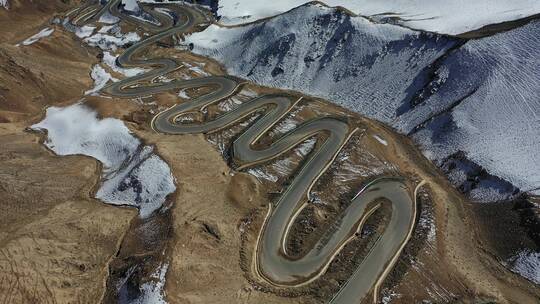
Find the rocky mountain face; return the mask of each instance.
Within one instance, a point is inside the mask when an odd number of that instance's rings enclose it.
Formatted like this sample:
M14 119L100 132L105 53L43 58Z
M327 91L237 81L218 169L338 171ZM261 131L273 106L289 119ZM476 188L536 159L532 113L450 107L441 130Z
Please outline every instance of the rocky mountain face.
M416 31L389 24L375 23L365 18L351 15L346 11L316 3L310 3L275 17L239 27L228 28L212 25L204 31L187 37L186 42L193 44L196 53L210 56L224 63L230 73L265 85L291 89L326 98L345 107L388 124L405 134L411 135L422 147L425 154L447 172L454 185L478 202L508 199L521 192L537 194L540 181L535 173L540 162L534 160L539 146L539 68L538 39L539 23L534 21L525 26L492 36L469 41L454 37Z

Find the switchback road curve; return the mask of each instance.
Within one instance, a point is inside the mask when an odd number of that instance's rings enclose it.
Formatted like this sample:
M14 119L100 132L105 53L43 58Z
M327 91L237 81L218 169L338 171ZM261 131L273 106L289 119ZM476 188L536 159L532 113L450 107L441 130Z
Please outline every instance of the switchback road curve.
M270 161L288 152L309 138L317 138L320 143L307 158L277 201L270 204L256 242L252 268L255 276L275 286L282 287L296 287L308 284L324 274L330 263L362 227L369 216L380 207L380 198L391 202L392 212L390 221L365 258L330 303L358 303L371 294L376 303L379 287L393 266L411 235L414 228L416 216L416 192L421 184L412 190L401 177L382 177L367 184L355 197L339 218L322 236L315 245L301 259L292 259L287 252L286 246L290 231L295 219L308 202L311 188L332 163L339 152L356 130L340 117L321 117L307 121L283 135L265 148L255 148L257 142L277 123L293 109L298 101L286 95L268 95L252 99L210 121L199 123L180 122L179 118L187 113L201 111L205 108L235 94L241 83L232 77L215 76L186 80L177 79L166 83L155 83L156 78L174 71L180 67L180 63L170 58L143 59L136 56L144 49L169 36L186 32L205 20L204 15L194 7L166 5L168 13L146 4L142 9L155 20L148 23L136 17L127 15L119 8L121 0L111 0L104 6L92 2L68 14L73 24L78 25L97 21L102 14L109 13L144 28L154 34L133 45L117 58L117 64L122 67L142 67L148 69L145 73L116 82L104 88L101 92L114 96L128 98L146 96L166 91L176 91L189 88L211 87L213 92L176 105L156 115L150 124L155 131L167 134L178 134L211 133L229 127L255 113L261 114L232 144L230 152L235 166L240 169Z

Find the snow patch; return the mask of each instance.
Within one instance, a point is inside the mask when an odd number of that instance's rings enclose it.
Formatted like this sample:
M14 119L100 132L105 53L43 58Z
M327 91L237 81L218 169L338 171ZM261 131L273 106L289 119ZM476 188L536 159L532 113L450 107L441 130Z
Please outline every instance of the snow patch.
M118 56L113 56L110 52L106 51L102 54L104 55L103 60L104 63L108 66L114 71L123 75L127 77L132 77L140 74L145 72L146 70L142 68L123 68L118 66L116 62L116 60Z
M116 51L118 47L123 47L130 44L140 41L141 37L137 33L133 32L123 34L119 31L112 35L110 35L105 33L99 32L91 36L84 39L85 42L91 46L98 47L103 50L107 50Z
M91 26L85 25L85 26L78 28L77 29L75 33L77 37L81 38L85 38L93 34L93 33L96 28L97 27Z
M101 184L95 197L109 204L118 205L128 205L137 207L141 217L145 218L161 207L169 194L175 191L174 179L167 164L153 152L153 147L144 145L135 137L131 133L121 120L110 118L98 119L96 112L79 103L65 108L53 107L48 108L45 119L30 128L34 130L47 130L47 138L44 144L58 155L85 155L95 158L103 164Z
M536 284L540 284L540 252L536 252L529 250L522 250L506 262L511 265L511 269L512 271L519 274L529 280Z
M187 95L186 90L187 89L182 89L178 94L179 97L185 99L192 99Z
M115 24L119 22L120 20L118 17L114 16L108 11L106 12L100 16L98 22L106 24Z
M15 45L18 46L22 45L26 46L30 45L38 41L43 38L50 36L54 31L54 29L50 28L45 28L41 30L41 31L34 35L28 38L19 44Z
M140 8L137 2L137 0L122 0L122 4L124 5L124 9L127 11L134 12L139 12L140 10Z
M85 92L85 95L97 95L99 91L105 87L109 81L118 81L118 79L112 77L112 75L106 71L99 65L94 65L94 66L91 72L91 77L94 81L94 88Z
M129 302L135 304L167 304L165 297L164 287L166 274L168 270L169 264L165 263L153 273L150 277L151 281L141 284L141 296Z
M373 139L374 138L380 143L385 146L388 146L388 142L378 135L373 135Z
M2 7L6 9L7 10L9 10L9 4L8 0L0 0L0 7Z

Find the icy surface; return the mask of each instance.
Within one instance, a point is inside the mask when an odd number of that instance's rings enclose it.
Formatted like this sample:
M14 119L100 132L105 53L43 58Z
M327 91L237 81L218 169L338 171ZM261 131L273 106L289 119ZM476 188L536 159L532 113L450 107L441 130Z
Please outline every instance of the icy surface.
M45 28L41 30L41 31L34 35L28 38L19 44L16 45L19 46L22 44L22 45L26 46L30 45L38 41L43 38L50 36L54 31L54 29L50 28Z
M381 21L393 22L417 29L449 34L459 34L480 28L486 25L514 20L540 13L540 1L534 0L478 0L474 1L468 0L387 0L383 1L369 0L323 0L322 2L330 6L342 6L356 14L368 16ZM304 0L281 0L265 1L243 0L219 0L218 16L221 16L220 23L230 25L241 24L280 14L310 1Z
M315 4L301 7L285 14L263 22L242 27L226 28L212 25L202 32L193 34L187 38L185 42L194 44L194 52L213 57L225 64L230 74L240 76L261 84L301 91L329 99L337 103L353 109L360 109L364 115L389 123L396 117L396 109L400 107L402 100L410 98L420 88L427 73L423 70L455 43L453 40L433 34L425 34L388 24L375 24L362 17L352 17L340 11Z
M428 92L424 92L417 105L404 111L394 126L405 133L413 132L413 138L423 146L429 153L430 158L440 162L452 154L462 151L467 159L481 166L490 174L510 182L522 190L538 194L540 187L540 121L540 40L540 22L536 21L517 29L479 40L471 40L445 60L439 68ZM483 186L491 189L477 195L477 200L491 200L497 193L500 186L488 181Z
M95 196L108 204L124 205L138 206L141 217L146 217L159 208L165 202L166 196L175 191L174 179L167 164L153 153L153 147L142 145L140 141L130 133L129 129L120 120L110 118L98 119L96 112L81 104L77 104L63 108L53 107L48 109L45 119L39 123L30 127L35 130L47 130L47 138L44 144L58 155L85 155L95 158L103 164L102 183Z
M536 252L528 250L522 250L507 262L511 265L511 270L517 273L531 281L535 283L540 285L540 252Z

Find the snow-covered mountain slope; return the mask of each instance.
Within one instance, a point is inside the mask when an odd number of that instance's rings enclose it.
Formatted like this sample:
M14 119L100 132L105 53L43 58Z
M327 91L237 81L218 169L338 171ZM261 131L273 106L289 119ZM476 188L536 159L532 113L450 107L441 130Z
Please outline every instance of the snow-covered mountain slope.
M416 100L417 105L399 117L394 124L404 133L414 132L413 138L420 142L432 158L440 161L462 151L466 158L483 167L490 174L501 177L510 182L522 190L540 194L540 93L540 21L536 21L517 29L490 37L468 42L445 59L438 68L432 83ZM494 193L493 184L488 192Z
M353 17L342 11L317 4L309 4L264 21L239 27L226 28L213 25L204 31L187 37L185 42L193 44L194 52L212 57L225 64L229 73L266 85L296 90L323 97L359 113L389 124L406 134L411 134L423 147L426 155L447 171L451 180L472 198L479 201L497 200L509 197L519 189L537 194L540 186L538 152L540 145L539 51L539 22L532 22L526 26L492 36L467 42L435 34L423 33L388 24L375 24L361 17Z
M540 1L534 0L451 0L387 0L383 1L375 0L323 0L320 1L330 6L341 6L357 14L394 22L413 28L448 34L458 34L478 29L484 26L522 18L540 13ZM235 25L255 21L259 19L277 15L310 1L302 0L282 0L264 1L242 0L219 0L218 15L222 24Z
M434 34L418 32L388 24L375 24L362 17L353 17L343 11L316 4L308 4L262 23L248 25L243 27L225 28L213 25L202 32L187 37L186 42L194 44L194 52L213 57L225 64L230 74L240 76L265 85L296 90L327 98L339 104L355 109L361 109L362 114L389 123L396 117L396 110L404 100L412 98L416 91L422 88L427 78L426 67L456 44L456 40Z

